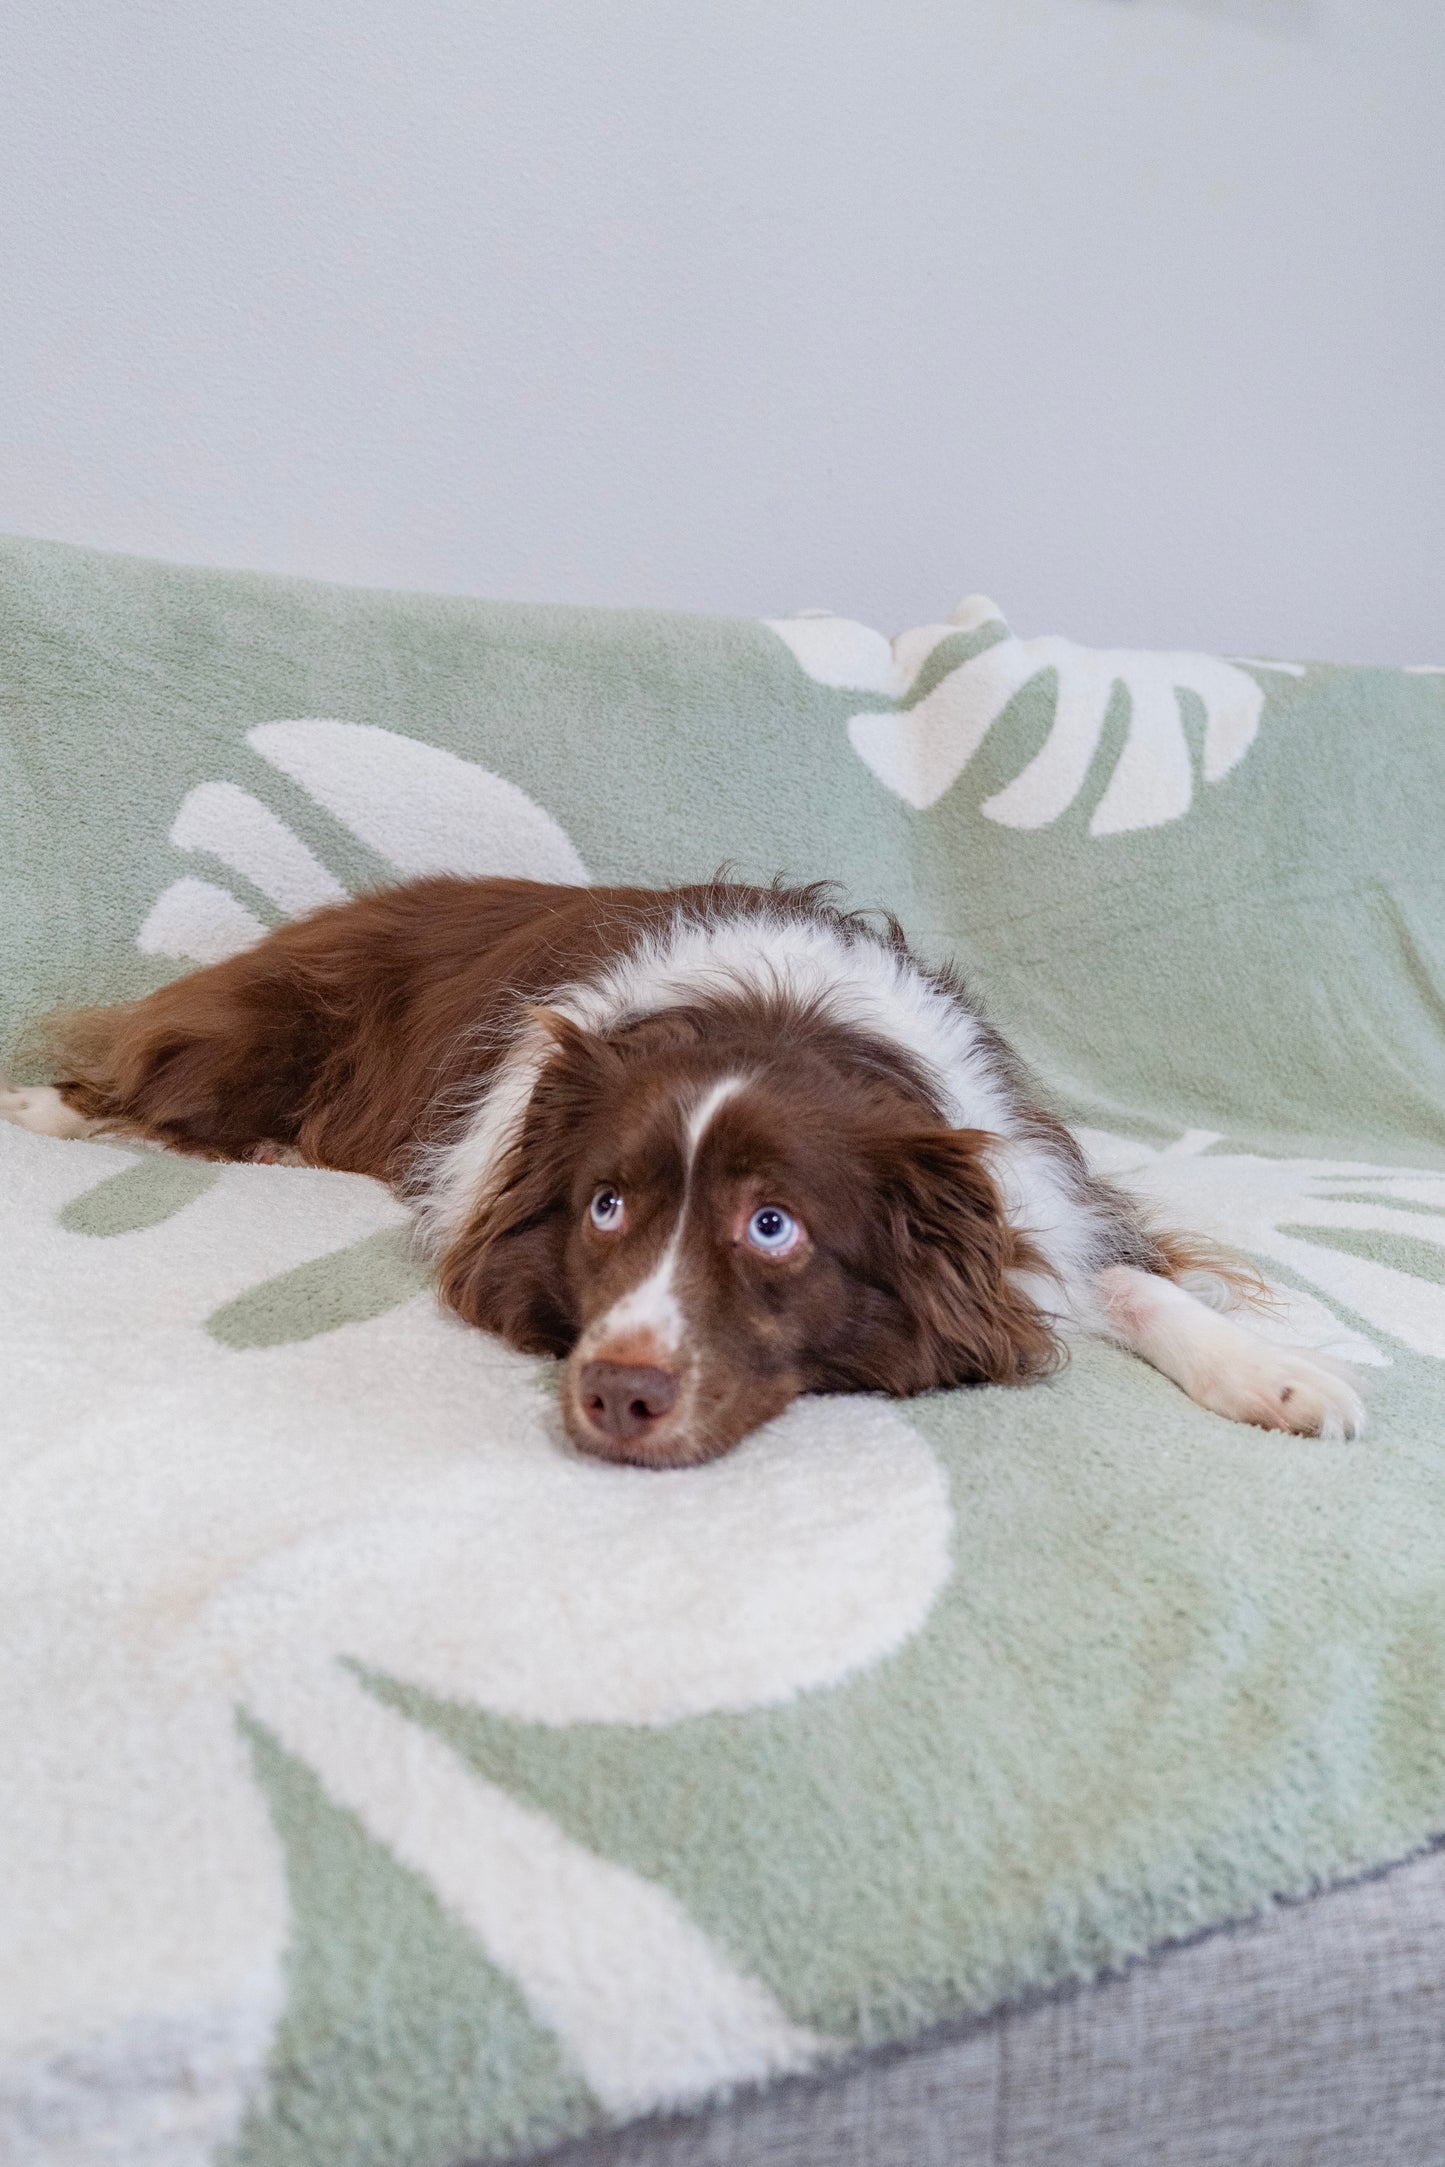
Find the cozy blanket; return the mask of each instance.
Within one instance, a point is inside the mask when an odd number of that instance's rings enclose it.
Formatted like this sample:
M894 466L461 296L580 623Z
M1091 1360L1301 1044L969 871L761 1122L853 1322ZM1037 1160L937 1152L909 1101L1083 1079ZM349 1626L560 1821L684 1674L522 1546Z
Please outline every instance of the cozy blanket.
M0 1133L0 1845L0 2157L50 2167L454 2167L772 2078L1073 1977L1392 1858L1445 1831L1445 673L1090 650L1018 635L981 599L896 640L826 615L764 623L367 594L11 543L0 548L0 1056L47 1006L136 993L347 890L432 869L661 882L715 871L832 878L962 965L1094 1155L1178 1224L1244 1248L1280 1293L1265 1329L1361 1364L1373 1418L1364 1441L1327 1445L1228 1426L1122 1352L1086 1343L1053 1383L907 1401L806 1399L718 1464L666 1475L581 1461L562 1440L550 1371L442 1315L412 1260L398 1203L364 1179Z

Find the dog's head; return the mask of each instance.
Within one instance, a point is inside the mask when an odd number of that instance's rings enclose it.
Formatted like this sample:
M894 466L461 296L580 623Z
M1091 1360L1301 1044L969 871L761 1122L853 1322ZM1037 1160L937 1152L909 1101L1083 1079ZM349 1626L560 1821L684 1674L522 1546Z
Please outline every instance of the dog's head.
M553 1043L498 1186L441 1258L440 1291L461 1316L526 1350L566 1356L561 1407L573 1443L593 1456L664 1468L707 1461L807 1391L905 1392L961 1383L1022 1381L1055 1365L1059 1349L1045 1317L1017 1282L1038 1260L1006 1221L983 1134L940 1127L923 1094L881 1054L846 1041L782 1043L754 1033L731 1047L675 1018L655 1019L605 1040L554 1017L543 1020Z

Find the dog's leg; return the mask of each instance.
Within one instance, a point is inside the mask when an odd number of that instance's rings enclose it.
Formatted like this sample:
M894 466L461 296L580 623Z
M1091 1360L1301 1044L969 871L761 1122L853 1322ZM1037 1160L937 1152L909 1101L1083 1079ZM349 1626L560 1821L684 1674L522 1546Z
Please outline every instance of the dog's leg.
M62 1016L46 1026L52 1084L0 1092L0 1115L47 1135L141 1138L189 1153L235 1159L295 1156L310 1090L327 1042L327 1021L287 953L275 939L256 949L185 977L136 1002Z
M0 1119L39 1134L70 1139L94 1135L104 1125L71 1107L54 1086L15 1087L0 1074Z
M1230 1419L1271 1429L1332 1439L1358 1437L1365 1427L1364 1403L1350 1373L1320 1354L1263 1340L1165 1276L1129 1266L1113 1266L1096 1275L1093 1284L1105 1333L1159 1370L1199 1404Z

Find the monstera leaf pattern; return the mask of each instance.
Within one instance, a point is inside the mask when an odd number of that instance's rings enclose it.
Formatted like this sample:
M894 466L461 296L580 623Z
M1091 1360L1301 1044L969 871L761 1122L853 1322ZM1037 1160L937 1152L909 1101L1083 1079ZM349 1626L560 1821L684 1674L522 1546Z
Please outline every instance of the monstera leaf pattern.
M1152 1206L1160 1223L1189 1228L1224 1242L1285 1273L1279 1315L1258 1325L1264 1332L1325 1348L1349 1360L1383 1365L1391 1358L1377 1343L1340 1318L1319 1295L1415 1353L1445 1360L1445 1175L1345 1160L1274 1158L1217 1150L1223 1139L1212 1131L1191 1130L1163 1149L1100 1131L1082 1130L1080 1137L1098 1171L1117 1176Z
M367 844L401 878L439 872L505 875L583 883L588 876L576 849L558 823L512 782L441 748L378 727L328 719L301 719L262 724L248 732L247 745ZM271 808L234 782L209 782L192 789L180 807L169 837L178 849L207 854L240 875L288 917L342 898L345 888ZM228 888L186 875L165 890L139 930L138 945L146 952L205 964L217 961L259 940L268 928Z
M7 1378L8 1436L28 1443L7 1481L8 1556L43 1581L62 1489L67 1577L95 1590L62 1632L5 1637L17 1695L47 1747L0 1772L7 1840L7 1973L23 1993L34 2064L0 2069L0 2150L8 2096L48 2083L58 2119L88 2097L114 2155L162 2123L181 2068L191 2137L163 2155L177 2166L209 2159L257 2088L281 2005L289 1915L280 1848L236 1723L237 1710L306 1767L378 1844L415 1872L509 1979L604 2109L627 2114L810 2062L823 2046L697 1927L671 1893L585 1848L478 1774L363 1683L371 1672L530 1723L658 1725L713 1711L765 1708L877 1662L919 1628L948 1574L950 1506L934 1451L894 1409L873 1402L806 1403L713 1469L661 1477L584 1462L566 1449L540 1365L450 1321L426 1293L367 1321L240 1355L206 1326L265 1275L298 1270L396 1229L402 1211L375 1183L310 1169L203 1167L162 1218L92 1198L152 1164L107 1145L66 1146L4 1128L0 1153L18 1221L0 1259L0 1293L21 1345L65 1347L64 1391L42 1363ZM94 2074L113 2061L132 2089L120 2100ZM68 2056L45 2073L46 2040L69 2041Z
M973 595L962 602L947 623L915 628L892 643L848 620L821 616L769 621L807 671L821 683L892 693L894 704L884 711L859 711L847 723L853 750L890 790L920 811L934 805L957 781L1015 695L1048 673L1056 684L1053 719L1046 741L1020 773L979 807L986 817L1009 828L1037 829L1057 821L1081 794L1095 764L1111 708L1120 695L1127 701L1128 723L1124 747L1089 821L1089 833L1098 838L1165 824L1189 811L1196 779L1181 697L1196 702L1203 719L1200 764L1204 783L1216 783L1242 760L1257 733L1264 700L1254 672L1303 673L1303 664L1227 661L1198 653L1092 650L1055 636L1024 640L1012 633L993 602Z

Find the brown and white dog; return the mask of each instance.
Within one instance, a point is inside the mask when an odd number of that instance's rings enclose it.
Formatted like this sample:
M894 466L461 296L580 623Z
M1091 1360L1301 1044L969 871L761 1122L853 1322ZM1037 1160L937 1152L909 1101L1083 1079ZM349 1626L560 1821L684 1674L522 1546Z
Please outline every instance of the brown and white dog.
M1070 1332L1101 1333L1141 1356L1218 1414L1268 1428L1338 1438L1360 1432L1364 1409L1350 1379L1321 1356L1263 1341L1194 1293L1203 1265L1236 1289L1250 1277L1187 1240L1151 1231L1126 1196L1090 1174L1068 1130L1036 1104L1022 1069L953 973L922 966L893 922L840 911L823 890L715 884L658 891L432 877L320 911L135 1003L68 1016L52 1028L54 1085L0 1091L0 1116L54 1136L116 1134L224 1159L288 1158L381 1178L414 1202L444 1300L463 1318L528 1351L566 1357L561 1404L570 1438L586 1453L660 1467L707 1461L804 1392L914 1393L941 1386L1027 1382L1057 1367Z

